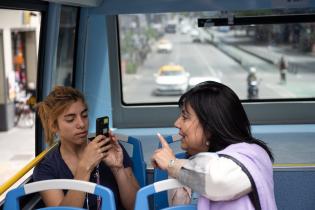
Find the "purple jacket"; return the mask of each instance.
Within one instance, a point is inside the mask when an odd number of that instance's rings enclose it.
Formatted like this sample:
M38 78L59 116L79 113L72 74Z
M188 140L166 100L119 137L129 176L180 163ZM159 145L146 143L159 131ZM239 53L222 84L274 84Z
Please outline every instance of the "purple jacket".
M252 194L256 191L259 198L259 203L258 198L256 203L260 204L261 210L277 210L274 193L273 172L272 163L267 153L263 148L256 144L238 143L229 146L223 150L216 153L220 156L223 156L230 159L234 161L239 165L240 165L244 172L250 174L249 178L252 184ZM245 195L235 200L227 201L212 201L202 196L199 197L198 204L198 210L255 210L249 195ZM259 208L255 209L259 210Z

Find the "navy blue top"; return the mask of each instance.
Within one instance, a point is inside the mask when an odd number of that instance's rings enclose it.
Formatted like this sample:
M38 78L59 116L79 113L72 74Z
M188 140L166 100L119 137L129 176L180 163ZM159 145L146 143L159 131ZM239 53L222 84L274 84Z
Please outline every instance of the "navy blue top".
M64 161L61 155L60 150L60 146L56 147L46 155L43 159L35 168L33 172L33 180L36 181L46 180L53 179L73 179L74 177L71 171ZM117 210L125 210L122 204L120 199L118 186L116 182L115 178L109 167L102 161L101 161L99 165L100 179L100 184L111 189L115 197L116 207ZM132 163L129 156L122 145L120 145L123 150L123 164L125 168L132 167ZM97 209L96 196L89 194L88 196L89 210ZM90 176L90 182L96 183L95 169ZM87 203L85 200L83 208L87 208Z

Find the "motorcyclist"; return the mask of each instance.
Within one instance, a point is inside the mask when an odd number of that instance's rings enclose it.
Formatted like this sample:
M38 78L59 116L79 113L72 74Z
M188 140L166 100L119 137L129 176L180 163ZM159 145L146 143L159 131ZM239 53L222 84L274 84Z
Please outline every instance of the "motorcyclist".
M258 79L256 75L256 69L255 67L251 67L249 70L249 73L247 77L247 81L248 89L247 88L248 93L248 97L249 99L253 99L258 98Z
M284 57L285 56L281 56L279 63L280 80L281 85L282 84L285 84L286 82L286 74L288 66L288 65Z

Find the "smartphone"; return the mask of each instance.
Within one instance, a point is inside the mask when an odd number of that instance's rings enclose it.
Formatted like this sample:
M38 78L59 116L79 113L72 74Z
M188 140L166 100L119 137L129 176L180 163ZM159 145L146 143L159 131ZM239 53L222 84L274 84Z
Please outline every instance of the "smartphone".
M104 116L104 117L97 118L96 121L96 136L101 135L105 135L103 136L109 137L109 118L108 116Z

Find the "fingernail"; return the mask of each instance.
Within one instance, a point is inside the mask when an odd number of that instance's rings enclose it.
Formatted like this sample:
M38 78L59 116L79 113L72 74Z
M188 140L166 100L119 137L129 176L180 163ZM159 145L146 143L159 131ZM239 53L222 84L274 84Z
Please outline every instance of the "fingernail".
M162 135L158 132L157 135L160 136Z

